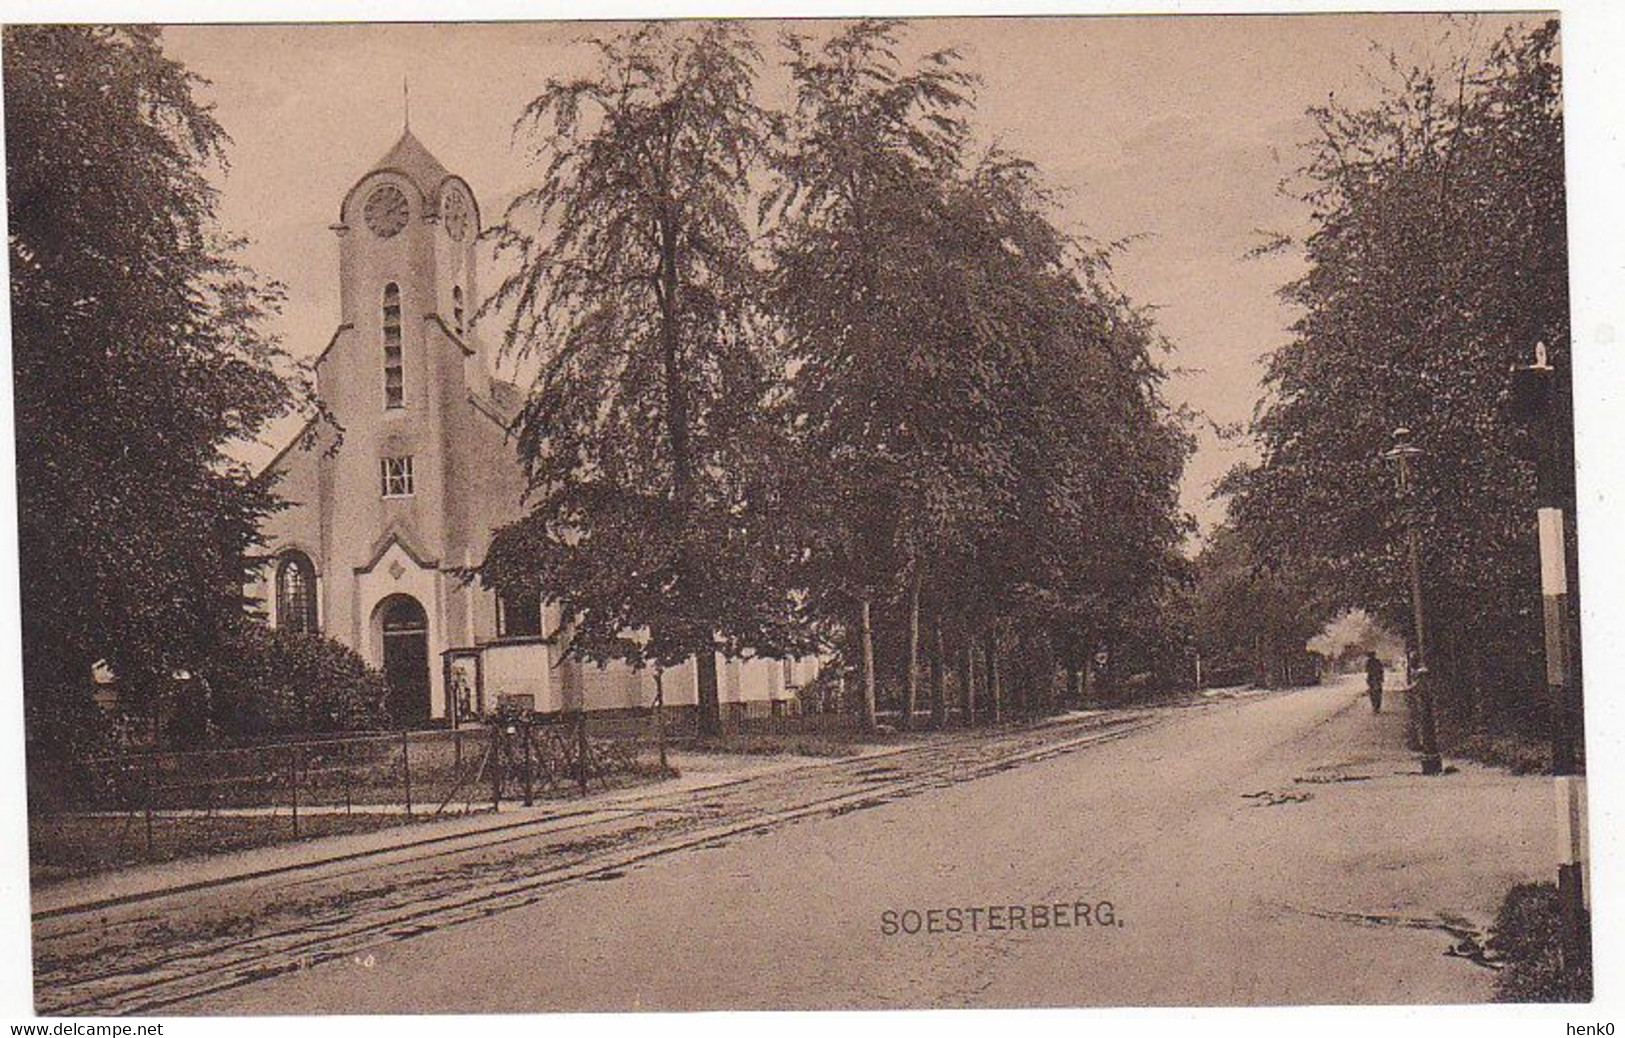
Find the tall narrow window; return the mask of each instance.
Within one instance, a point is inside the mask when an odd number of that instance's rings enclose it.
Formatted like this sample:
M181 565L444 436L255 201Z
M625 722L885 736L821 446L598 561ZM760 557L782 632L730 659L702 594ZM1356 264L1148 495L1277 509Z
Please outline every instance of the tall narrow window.
M314 568L308 556L296 550L290 550L281 555L276 574L277 611L276 618L278 627L303 633L314 633L317 629L317 612Z
M454 286L453 293L453 305L454 327L456 332L460 337L465 335L464 300L463 292L460 286Z
M383 317L385 406L392 410L404 407L403 359L401 335L401 308L399 287L394 283L390 283L384 289Z
M413 458L409 456L381 458L381 484L382 496L387 498L412 496L414 492L413 481Z

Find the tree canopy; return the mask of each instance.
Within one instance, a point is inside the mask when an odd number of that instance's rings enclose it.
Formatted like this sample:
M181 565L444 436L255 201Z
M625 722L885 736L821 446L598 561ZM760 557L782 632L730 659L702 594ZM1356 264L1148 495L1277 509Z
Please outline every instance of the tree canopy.
M820 42L792 32L781 39L792 102L777 113L754 100L762 56L747 29L733 23L641 26L596 42L598 69L580 80L551 82L519 121L535 142L539 180L516 200L493 238L518 267L486 305L507 315L506 348L539 358L540 370L516 428L532 486L528 515L501 532L480 573L488 583L538 592L558 603L575 656L665 665L699 654L702 706L715 700L710 653L771 654L828 646L865 672L865 716L873 715L874 643L907 628L905 724L917 697L922 625L930 629L940 671L946 638L998 658L1008 644L1064 646L1074 663L1110 635L1110 618L1163 579L1184 527L1176 487L1189 444L1178 415L1161 400L1155 326L1110 284L1109 254L1059 229L1041 172L1019 157L975 144L974 77L951 50L905 60L901 23L869 19L841 27Z
M518 264L486 306L508 314L505 347L540 360L540 369L517 425L519 451L529 471L531 511L501 532L481 571L488 584L538 593L559 604L576 657L668 665L699 657L702 710L714 728L717 697L714 652L791 650L796 644L791 604L772 572L772 536L787 488L768 462L775 456L766 408L775 378L773 352L755 311L751 232L743 215L750 179L769 133L769 116L752 100L758 56L749 36L735 23L709 22L690 27L653 22L595 42L599 67L584 79L551 81L522 114L517 129L531 135L541 179L515 199L494 235L498 257L513 255Z
M270 484L229 459L224 448L301 405L300 379L262 322L280 303L280 292L234 260L237 243L219 231L209 171L224 165L228 136L195 94L202 81L163 53L159 30L136 26L9 26L4 37L7 185L16 415L24 679L28 695L88 696L92 664L105 660L134 699L151 694L179 670L202 667L244 615L243 587L259 537L256 524L276 505Z
M1233 518L1258 553L1285 567L1295 559L1320 568L1342 606L1365 606L1394 630L1408 629L1402 525L1414 517L1421 535L1433 670L1443 675L1448 707L1464 715L1516 715L1539 683L1539 601L1533 521L1533 444L1509 411L1510 369L1532 361L1536 342L1545 341L1560 372L1559 427L1571 429L1562 111L1555 21L1506 33L1484 56L1464 55L1447 68L1392 66L1384 95L1369 107L1349 108L1334 101L1312 112L1318 132L1297 190L1315 214L1314 230L1303 243L1309 271L1282 291L1302 311L1291 340L1268 361L1266 401L1254 425L1263 459L1226 479ZM1382 455L1402 425L1420 448L1412 496L1398 502L1393 471ZM1562 466L1572 472L1572 446L1563 446Z

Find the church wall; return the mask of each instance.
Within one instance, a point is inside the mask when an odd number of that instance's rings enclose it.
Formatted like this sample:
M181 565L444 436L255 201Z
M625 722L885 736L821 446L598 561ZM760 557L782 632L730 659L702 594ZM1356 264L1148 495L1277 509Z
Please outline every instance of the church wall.
M248 594L259 601L264 618L270 623L277 623L274 587L277 553L287 549L298 549L307 555L316 570L318 598L318 619L325 617L326 605L321 600L328 575L324 572L320 515L321 481L320 464L321 452L331 440L331 433L321 433L308 450L297 439L273 465L281 477L276 486L276 493L290 505L267 517L260 526L266 538L265 553L271 556L248 588Z
M536 641L490 644L483 652L483 689L487 704L493 708L504 695L530 696L535 710L554 711L562 709L560 684L555 682L549 646Z
M444 381L446 390L441 402L444 478L448 491L445 508L448 565L465 568L475 566L485 558L494 530L518 517L521 491L519 463L513 446L496 421L473 405L461 371L447 371ZM453 594L456 621L451 627L459 645L474 645L497 637L496 595L475 582L458 587ZM460 348L437 324L431 331L449 365L460 356Z
M730 676L725 695L721 697L724 702L740 702L781 699L786 697L783 660L757 658L746 660L729 660L728 667Z

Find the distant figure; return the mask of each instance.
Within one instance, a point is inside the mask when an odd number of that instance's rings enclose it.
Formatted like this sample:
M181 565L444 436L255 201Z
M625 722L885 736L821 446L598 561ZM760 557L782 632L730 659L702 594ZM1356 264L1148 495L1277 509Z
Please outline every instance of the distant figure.
M1385 668L1374 651L1368 651L1365 664L1368 694L1372 705L1373 713L1380 713L1382 702Z

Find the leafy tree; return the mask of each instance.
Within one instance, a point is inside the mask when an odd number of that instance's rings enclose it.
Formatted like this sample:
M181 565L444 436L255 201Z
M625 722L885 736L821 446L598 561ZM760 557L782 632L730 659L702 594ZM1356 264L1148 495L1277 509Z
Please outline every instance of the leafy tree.
M951 50L927 55L915 68L905 68L896 53L900 25L893 21L865 20L844 28L819 45L793 32L784 37L795 95L786 142L776 159L777 182L762 207L775 216L773 300L793 366L789 389L793 419L808 465L812 538L805 573L813 610L846 620L863 670L862 716L871 725L875 708L874 603L905 591L910 611L903 722L910 721L918 692L919 602L932 560L945 558L959 528L987 508L989 486L1001 464L989 449L997 405L988 389L993 367L970 354L984 341L966 332L964 249L955 243L953 195L968 131L963 118L972 81ZM966 478L981 463L980 478Z
M541 369L518 429L530 475L531 513L500 533L480 572L487 584L543 594L561 604L575 656L667 665L699 655L704 723L716 725L714 652L790 651L835 644L864 674L859 709L872 725L880 676L898 676L905 724L922 696L922 654L929 645L933 716L943 718L950 661L966 683L980 643L993 689L1050 686L1060 637L1086 612L1102 628L1132 600L1149 608L1157 594L1120 589L1159 585L1182 527L1175 492L1188 441L1157 393L1154 327L1110 286L1107 257L1055 229L1051 201L1032 165L997 150L970 158L971 77L948 50L908 65L898 57L899 24L863 20L817 44L792 32L784 38L794 103L782 120L751 100L758 53L736 25L646 26L598 43L600 68L580 81L550 84L519 124L538 133L542 181L514 203L494 239L519 265L486 306L508 314L505 348L538 358ZM768 225L766 253L757 253L743 213L748 199Z
M1390 86L1375 105L1353 110L1334 102L1312 111L1319 133L1302 171L1301 195L1315 213L1315 229L1303 243L1309 271L1282 292L1303 310L1290 343L1273 354L1266 377L1270 395L1253 427L1264 452L1261 464L1234 473L1221 488L1232 495L1232 515L1264 558L1300 557L1322 567L1342 606L1365 606L1393 630L1409 630L1400 510L1383 453L1396 426L1407 426L1424 452L1415 463L1416 491L1406 508L1419 524L1430 629L1430 669L1441 678L1445 708L1460 718L1515 719L1539 681L1540 628L1532 519L1534 483L1527 434L1508 415L1509 369L1530 362L1536 341L1546 341L1560 373L1569 370L1562 119L1556 21L1508 31L1481 61L1465 55L1445 69L1391 67ZM1573 427L1566 383L1559 394L1560 428ZM1572 446L1564 445L1564 464L1572 471Z
M902 718L913 718L925 629L940 673L946 638L980 644L997 715L1008 676L1022 708L1047 703L1058 643L1087 613L1095 625L1158 580L1184 527L1177 509L1177 482L1190 442L1156 392L1161 375L1150 358L1155 330L1111 285L1106 250L1088 248L1054 226L1052 201L1033 165L998 149L970 157L973 79L950 50L929 54L910 67L899 58L900 28L895 22L864 20L815 45L794 33L786 38L796 102L766 209L779 217L774 240L774 302L792 364L788 398L810 481L811 538L804 573L812 612L846 621L849 654L863 661L866 716L874 701L872 606L877 601L903 604ZM1072 639L1064 646L1072 664L1087 651ZM941 679L933 678L933 713L940 717ZM1010 648L1021 667L999 665ZM962 683L974 668L963 651ZM882 630L883 646L900 640Z
M281 297L232 258L237 242L222 237L215 225L216 194L206 177L224 164L227 135L193 93L202 81L163 53L159 30L137 26L9 26L4 35L6 143L16 414L24 681L29 698L88 699L92 664L105 659L130 703L146 703L180 671L206 670L244 614L242 593L261 518L276 506L269 484L228 459L223 449L299 405L300 395L285 356L261 328Z
M1007 415L1016 483L1015 507L998 529L999 543L988 550L1002 559L993 570L1005 584L990 596L1002 610L1024 621L1026 639L1047 641L1076 676L1097 649L1135 647L1131 655L1149 665L1179 648L1166 614L1176 613L1185 566L1176 549L1191 527L1178 502L1178 483L1192 445L1183 414L1168 406L1159 393L1164 375L1153 356L1164 344L1149 317L1112 284L1109 248L1090 247L1056 231L1046 216L1051 201L1025 163L985 164L976 181L978 191L991 198L1002 238L977 262L1012 305L997 316L999 340L1016 347L1004 362L1007 374L1001 410Z
M1294 662L1303 659L1308 641L1321 631L1331 612L1329 597L1311 570L1262 557L1244 532L1228 525L1217 528L1193 564L1192 619L1195 646L1210 674L1229 674L1244 670L1256 685L1267 688L1288 682Z
M509 314L504 347L539 359L540 370L517 425L531 493L530 513L500 532L480 572L486 583L538 593L560 604L576 657L669 665L697 656L702 729L715 732L719 722L715 653L780 652L800 644L794 605L774 564L776 538L789 502L767 405L778 374L750 304L759 281L743 207L771 122L752 98L759 54L745 30L734 22L650 23L595 42L598 68L580 80L554 81L525 109L517 128L533 134L542 178L514 201L494 234L498 256L513 255L518 265L485 306Z

